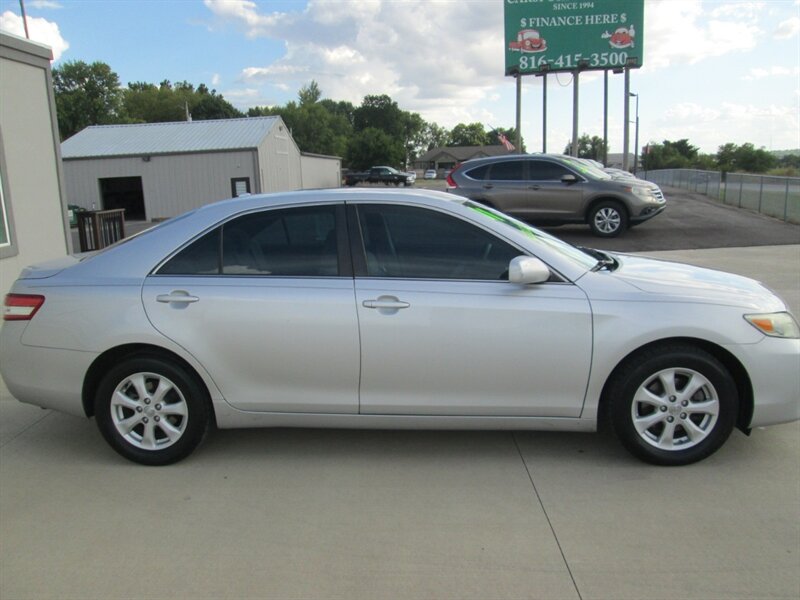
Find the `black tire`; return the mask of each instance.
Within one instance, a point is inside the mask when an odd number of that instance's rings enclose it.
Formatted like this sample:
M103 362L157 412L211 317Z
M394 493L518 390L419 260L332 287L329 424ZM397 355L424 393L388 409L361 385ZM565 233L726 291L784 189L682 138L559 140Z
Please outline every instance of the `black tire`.
M599 237L609 238L618 236L628 228L628 216L625 207L619 202L612 200L603 200L594 205L589 214L588 222L593 234Z
M152 356L137 356L126 359L109 370L99 384L95 398L95 416L99 430L112 448L125 458L141 464L154 466L171 464L188 456L204 439L211 421L210 400L203 384L182 366L168 359Z
M677 344L644 350L622 365L610 382L605 395L612 427L624 447L641 460L653 464L671 466L685 465L702 460L717 451L728 438L735 424L739 402L737 388L729 372L714 356L693 346Z

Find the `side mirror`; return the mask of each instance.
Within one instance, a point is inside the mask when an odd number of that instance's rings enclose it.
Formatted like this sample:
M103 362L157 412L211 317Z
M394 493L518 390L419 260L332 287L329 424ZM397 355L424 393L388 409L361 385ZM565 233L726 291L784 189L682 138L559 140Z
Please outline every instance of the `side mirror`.
M577 183L579 181L577 176L573 174L566 174L562 176L561 181L562 183L571 184Z
M536 284L545 282L550 278L551 274L550 270L542 261L537 258L528 256L518 256L511 260L509 266L509 282L517 284Z

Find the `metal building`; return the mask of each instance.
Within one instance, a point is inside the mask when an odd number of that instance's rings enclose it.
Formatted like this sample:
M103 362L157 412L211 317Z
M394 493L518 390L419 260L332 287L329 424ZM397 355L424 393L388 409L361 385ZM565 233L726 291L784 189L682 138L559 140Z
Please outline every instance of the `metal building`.
M168 218L211 202L247 193L263 193L301 189L305 187L339 187L341 160L336 157L303 156L280 116L234 119L88 127L61 144L68 203L92 210L124 208L126 220L148 220Z

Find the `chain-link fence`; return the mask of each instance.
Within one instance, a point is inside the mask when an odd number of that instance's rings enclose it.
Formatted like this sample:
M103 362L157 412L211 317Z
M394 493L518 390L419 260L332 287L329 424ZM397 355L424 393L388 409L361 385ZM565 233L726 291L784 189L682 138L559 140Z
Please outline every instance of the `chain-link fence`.
M705 195L729 205L751 210L786 221L800 224L800 178L766 176L735 173L723 174L719 172L687 169L665 169L642 172L642 177L661 186L677 187Z

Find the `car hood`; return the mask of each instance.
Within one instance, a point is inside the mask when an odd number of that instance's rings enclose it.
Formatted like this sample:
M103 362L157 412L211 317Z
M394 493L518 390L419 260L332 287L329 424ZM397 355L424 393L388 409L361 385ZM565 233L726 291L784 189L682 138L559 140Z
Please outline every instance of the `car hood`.
M763 311L780 311L786 309L785 304L772 292L758 281L745 277L724 272L685 264L629 255L613 254L620 266L611 273L613 277L630 285L645 293L687 301L721 304Z

